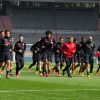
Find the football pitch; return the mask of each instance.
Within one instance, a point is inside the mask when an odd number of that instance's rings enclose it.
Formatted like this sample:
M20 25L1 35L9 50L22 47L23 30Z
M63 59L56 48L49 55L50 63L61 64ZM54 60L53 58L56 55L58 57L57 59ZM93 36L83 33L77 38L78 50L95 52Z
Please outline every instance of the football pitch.
M22 70L20 77L16 78L15 75L11 78L13 79L6 79L4 73L0 79L0 100L100 100L100 76L97 76L93 75L89 78L85 77L87 76L85 75L82 77L78 77L78 75L77 74L72 77L73 78L68 78L67 75L58 77L58 76L52 74L48 77L44 77L37 75L35 75L35 68L32 68L31 72L28 72L28 67L29 63L28 62ZM94 71L94 73L96 69L95 67ZM14 72L15 68L13 71Z

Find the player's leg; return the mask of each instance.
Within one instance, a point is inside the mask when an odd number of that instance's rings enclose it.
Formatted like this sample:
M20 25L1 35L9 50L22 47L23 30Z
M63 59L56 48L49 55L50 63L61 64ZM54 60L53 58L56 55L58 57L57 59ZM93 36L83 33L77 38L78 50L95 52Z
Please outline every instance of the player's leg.
M72 71L74 75L76 73L77 63L78 65L77 60L77 55L75 55L74 60L72 64Z
M86 54L86 62L85 67L86 65L87 76L90 77L90 55L88 54Z
M71 60L72 59L68 58L66 60L66 70L68 74L68 77L71 77L70 68L71 70L70 66L71 68Z
M19 70L21 70L24 66L24 59L21 59L20 61L20 65Z
M57 71L57 56L55 55L54 59L55 57L55 64L53 68L52 69L52 73L58 72Z
M96 71L96 75L99 75L100 65L100 57L98 57L98 67Z
M94 57L91 57L90 60L90 74L92 74L94 66Z
M47 63L48 71L48 75L50 75L50 70L51 64L51 60L48 60L48 65Z
M6 66L6 63L3 61L4 62L0 62L0 66L2 67L1 71L1 75L3 73Z
M10 65L11 61L9 60L7 60L5 61L7 66L6 69L6 78L10 78L9 74L10 72Z
M59 77L60 75L60 62L58 62L57 65L57 73Z
M49 60L45 59L43 61L43 67L44 71L43 69L43 74L44 76L48 76L48 61Z
M9 73L11 77L13 75L12 71L13 61L13 52L11 52L10 55L10 73Z
M9 73L10 75L10 70L11 58L10 53L5 53L4 56L4 60L7 66L6 69L6 78L10 78Z
M47 52L44 52L43 55L43 76L49 77L48 76L48 56Z
M78 76L82 76L82 74L83 62L84 62L82 56L80 54L78 57L78 65L80 68L79 69Z
M12 71L13 61L11 61L10 64L10 73L9 73L11 77L13 75Z
M48 65L47 64L48 68L48 75L50 75L50 69L52 61L53 55L51 51L47 53Z
M19 76L19 69L20 63L19 59L16 59L16 76Z
M39 73L42 77L42 61L38 61L37 63L39 64L37 64L38 66Z
M33 62L32 63L28 68L29 72L31 70L32 66L34 66L36 64L37 60L37 55L33 55L32 60Z
M34 67L36 65L36 61L33 61L31 65L29 66L28 70L30 71L33 65Z
M0 54L0 67L2 68L1 71L1 75L3 73L5 68L6 64L4 60L4 54Z

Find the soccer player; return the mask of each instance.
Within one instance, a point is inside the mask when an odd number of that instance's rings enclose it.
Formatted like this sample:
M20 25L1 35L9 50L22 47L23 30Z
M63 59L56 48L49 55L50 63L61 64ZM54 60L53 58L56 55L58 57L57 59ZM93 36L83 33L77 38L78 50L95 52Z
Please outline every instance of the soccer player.
M76 68L80 66L80 71L79 69L78 75L81 76L82 71L83 67L84 59L83 59L85 54L84 53L84 52L85 38L83 36L81 39L81 42L79 43L78 44L74 38L74 42L76 45L76 49L75 58L74 56L75 61L74 62L75 64L74 67L75 65L74 70L73 72L75 73L76 72Z
M4 62L2 49L3 45L2 43L5 36L5 31L0 31L0 67L2 67L1 74L4 72L4 68L5 64Z
M87 74L88 77L90 77L90 67L92 67L93 67L91 63L93 60L92 60L94 55L95 47L95 45L93 41L93 37L91 36L89 36L88 39L85 44L85 55L86 59L85 57L85 63ZM92 69L93 69L94 68L92 68Z
M13 46L14 38L12 38L10 39L11 43L11 46L12 50L11 48L10 53L11 62L10 67L10 71L9 75L12 76L13 74L12 75L12 70L13 58ZM4 72L4 68L6 67L6 63L3 62L2 66L3 65L2 67L1 74Z
M63 69L63 74L64 76L64 72L67 71L68 75L68 77L72 77L70 71L72 68L71 66L74 60L74 55L76 51L76 45L73 40L73 37L68 37L68 39L67 37L68 41L64 43L63 47L62 48L64 55L65 53L66 61L66 66L64 70Z
M58 41L54 47L54 51L53 49L55 57L55 62L56 64L52 70L52 71L56 70L56 71L59 77L60 75L60 69L62 68L63 64L63 57L64 59L63 55L62 48L64 41L65 40L61 37L60 36L59 43Z
M36 65L37 61L37 50L36 43L32 45L30 49L32 53L32 61L33 61L31 65L29 66L28 70L30 71L32 67L32 66Z
M3 57L4 61L7 66L6 71L6 78L10 78L9 74L10 72L10 67L11 61L11 57L10 53L12 48L11 43L11 32L8 30L5 31L5 36L2 42L2 46L1 50L2 48Z
M96 71L96 75L99 75L100 63L100 44L97 50L96 55L98 58L98 66L99 66Z
M76 68L80 66L80 60L79 62L80 58L79 60L80 56L79 58L80 54L80 47L78 43L77 39L74 39L74 43L76 44L76 52L74 58L74 62L72 64L72 71L74 75L76 71Z
M24 41L24 36L22 35L19 36L19 41L16 42L14 46L15 55L16 65L16 76L18 77L20 75L20 71L24 66L24 55L26 48L26 43Z
M29 69L34 65L37 63L36 70L36 74L37 74L39 70L39 74L42 75L42 55L43 51L42 53L42 48L40 40L37 42L33 45L32 44L31 50L33 53L33 62L29 67Z
M13 52L14 48L14 39L15 38L11 37L11 47L12 49L10 51L11 60L10 67L10 76L14 75L13 74L12 72L13 60L13 54L14 50Z
M45 75L47 78L50 73L50 66L52 58L53 50L54 44L55 46L55 41L53 37L52 36L52 32L51 31L47 31L46 33L46 37L42 38L40 42L41 42L43 51L43 65L44 73L43 71L44 77Z
M2 50L2 46L3 44L2 43L5 36L5 32L4 31L0 31L0 66L2 66L4 61L3 60Z
M80 64L80 68L78 74L79 76L83 76L83 73L82 73L84 70L85 65L84 67L85 63L85 44L86 40L85 37L82 37L80 42L79 45L79 49L80 47L79 52L80 50L79 54Z

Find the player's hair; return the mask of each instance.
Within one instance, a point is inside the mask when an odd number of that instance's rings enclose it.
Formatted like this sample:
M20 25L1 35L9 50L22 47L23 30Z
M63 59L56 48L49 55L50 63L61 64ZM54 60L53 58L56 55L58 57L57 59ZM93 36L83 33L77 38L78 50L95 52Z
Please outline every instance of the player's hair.
M81 39L82 40L86 38L82 36Z
M5 34L7 34L7 32L10 32L11 35L11 31L9 30L5 30Z
M74 37L74 41L77 41L76 37L75 39Z
M46 31L45 35L46 33L46 35L51 34L52 36L52 32L50 31Z
M60 37L59 40L63 39L63 37Z
M5 31L0 31L0 33L1 33Z
M19 36L20 37L24 37L21 33Z

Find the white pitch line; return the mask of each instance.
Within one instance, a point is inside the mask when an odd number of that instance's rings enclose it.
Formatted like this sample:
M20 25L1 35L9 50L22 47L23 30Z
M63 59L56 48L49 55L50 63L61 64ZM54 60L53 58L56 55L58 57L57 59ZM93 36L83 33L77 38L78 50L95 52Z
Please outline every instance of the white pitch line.
M68 92L81 91L100 91L100 89L65 89L63 90L0 90L0 93L4 93L17 92Z

